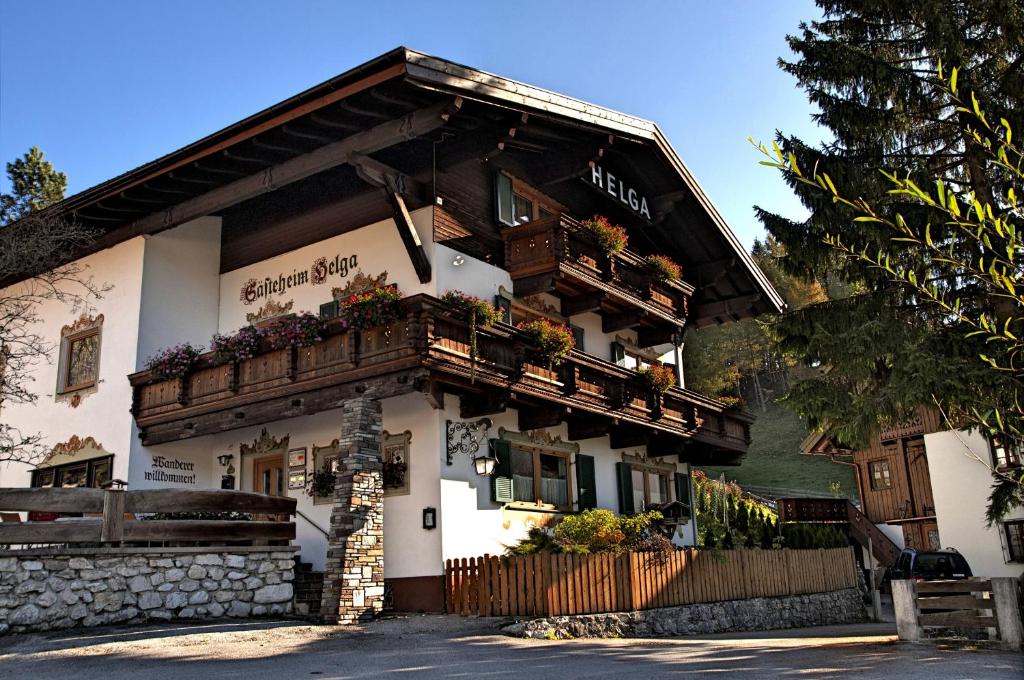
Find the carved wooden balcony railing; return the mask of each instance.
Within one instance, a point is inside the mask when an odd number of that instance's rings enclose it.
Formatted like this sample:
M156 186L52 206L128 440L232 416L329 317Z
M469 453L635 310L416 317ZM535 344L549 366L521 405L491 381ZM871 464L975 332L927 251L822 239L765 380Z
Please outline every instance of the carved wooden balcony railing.
M542 292L556 293L563 301L563 314L569 315L585 311L599 311L603 318L604 332L612 332L628 327L637 328L642 344L665 342L667 335L684 324L693 286L683 281L663 282L654 277L644 258L629 250L608 256L572 217L562 214L502 230L505 247L505 266L512 278L516 295L531 295Z
M218 363L214 354L203 355L193 370L182 378L162 379L146 370L129 376L134 392L133 410L145 444L154 444L339 407L338 385L355 385L356 392L368 379L386 377L395 394L420 389L425 378L463 394L503 397L496 400L513 406L542 404L560 413L605 419L652 433L685 438L737 453L745 452L749 439L750 414L730 410L722 403L688 390L674 388L659 396L647 387L635 371L574 350L559 366L549 367L534 357L526 335L504 323L477 330L474 357L468 320L440 301L424 294L401 300L402 318L385 326L362 331L344 328L340 321L328 322L322 341L308 348L269 349L246 361Z

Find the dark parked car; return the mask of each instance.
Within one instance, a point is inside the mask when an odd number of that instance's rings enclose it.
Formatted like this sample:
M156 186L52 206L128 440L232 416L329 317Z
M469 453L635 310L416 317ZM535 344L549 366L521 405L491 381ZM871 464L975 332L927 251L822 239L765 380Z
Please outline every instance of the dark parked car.
M886 576L887 581L903 579L928 580L954 580L970 578L973 574L967 562L961 554L954 549L948 548L943 550L933 551L920 551L913 549L904 549L894 565L890 567Z

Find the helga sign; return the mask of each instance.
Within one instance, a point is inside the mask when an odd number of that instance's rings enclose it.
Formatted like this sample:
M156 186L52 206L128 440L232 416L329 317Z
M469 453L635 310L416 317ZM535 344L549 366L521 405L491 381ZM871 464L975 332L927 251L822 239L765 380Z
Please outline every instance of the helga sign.
M590 176L584 176L584 180L594 188L600 191L633 212L649 221L652 220L648 200L644 195L622 178L615 175L596 163L592 165Z

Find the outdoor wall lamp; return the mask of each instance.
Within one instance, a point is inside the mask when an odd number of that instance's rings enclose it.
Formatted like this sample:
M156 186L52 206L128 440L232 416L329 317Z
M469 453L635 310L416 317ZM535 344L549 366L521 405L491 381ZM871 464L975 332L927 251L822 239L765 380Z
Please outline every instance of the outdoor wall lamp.
M431 530L436 528L436 509L433 507L427 507L422 510L422 526L424 529Z
M226 474L230 475L234 474L235 470L232 463L233 458L233 454L225 454L217 457L218 462L222 467L225 466L227 467Z
M495 457L488 455L481 456L478 456L473 459L473 462L476 473L481 476L490 476L493 472L497 463L497 459Z

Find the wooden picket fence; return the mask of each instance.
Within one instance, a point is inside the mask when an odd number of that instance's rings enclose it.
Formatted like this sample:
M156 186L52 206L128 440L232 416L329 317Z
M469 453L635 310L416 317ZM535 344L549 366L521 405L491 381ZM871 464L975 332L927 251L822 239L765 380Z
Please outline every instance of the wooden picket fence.
M716 551L680 550L666 555L632 552L623 554L494 556L447 561L445 570L446 612L467 615L492 616L551 616L637 610L708 602L836 591L858 586L852 547L814 550L742 550Z

